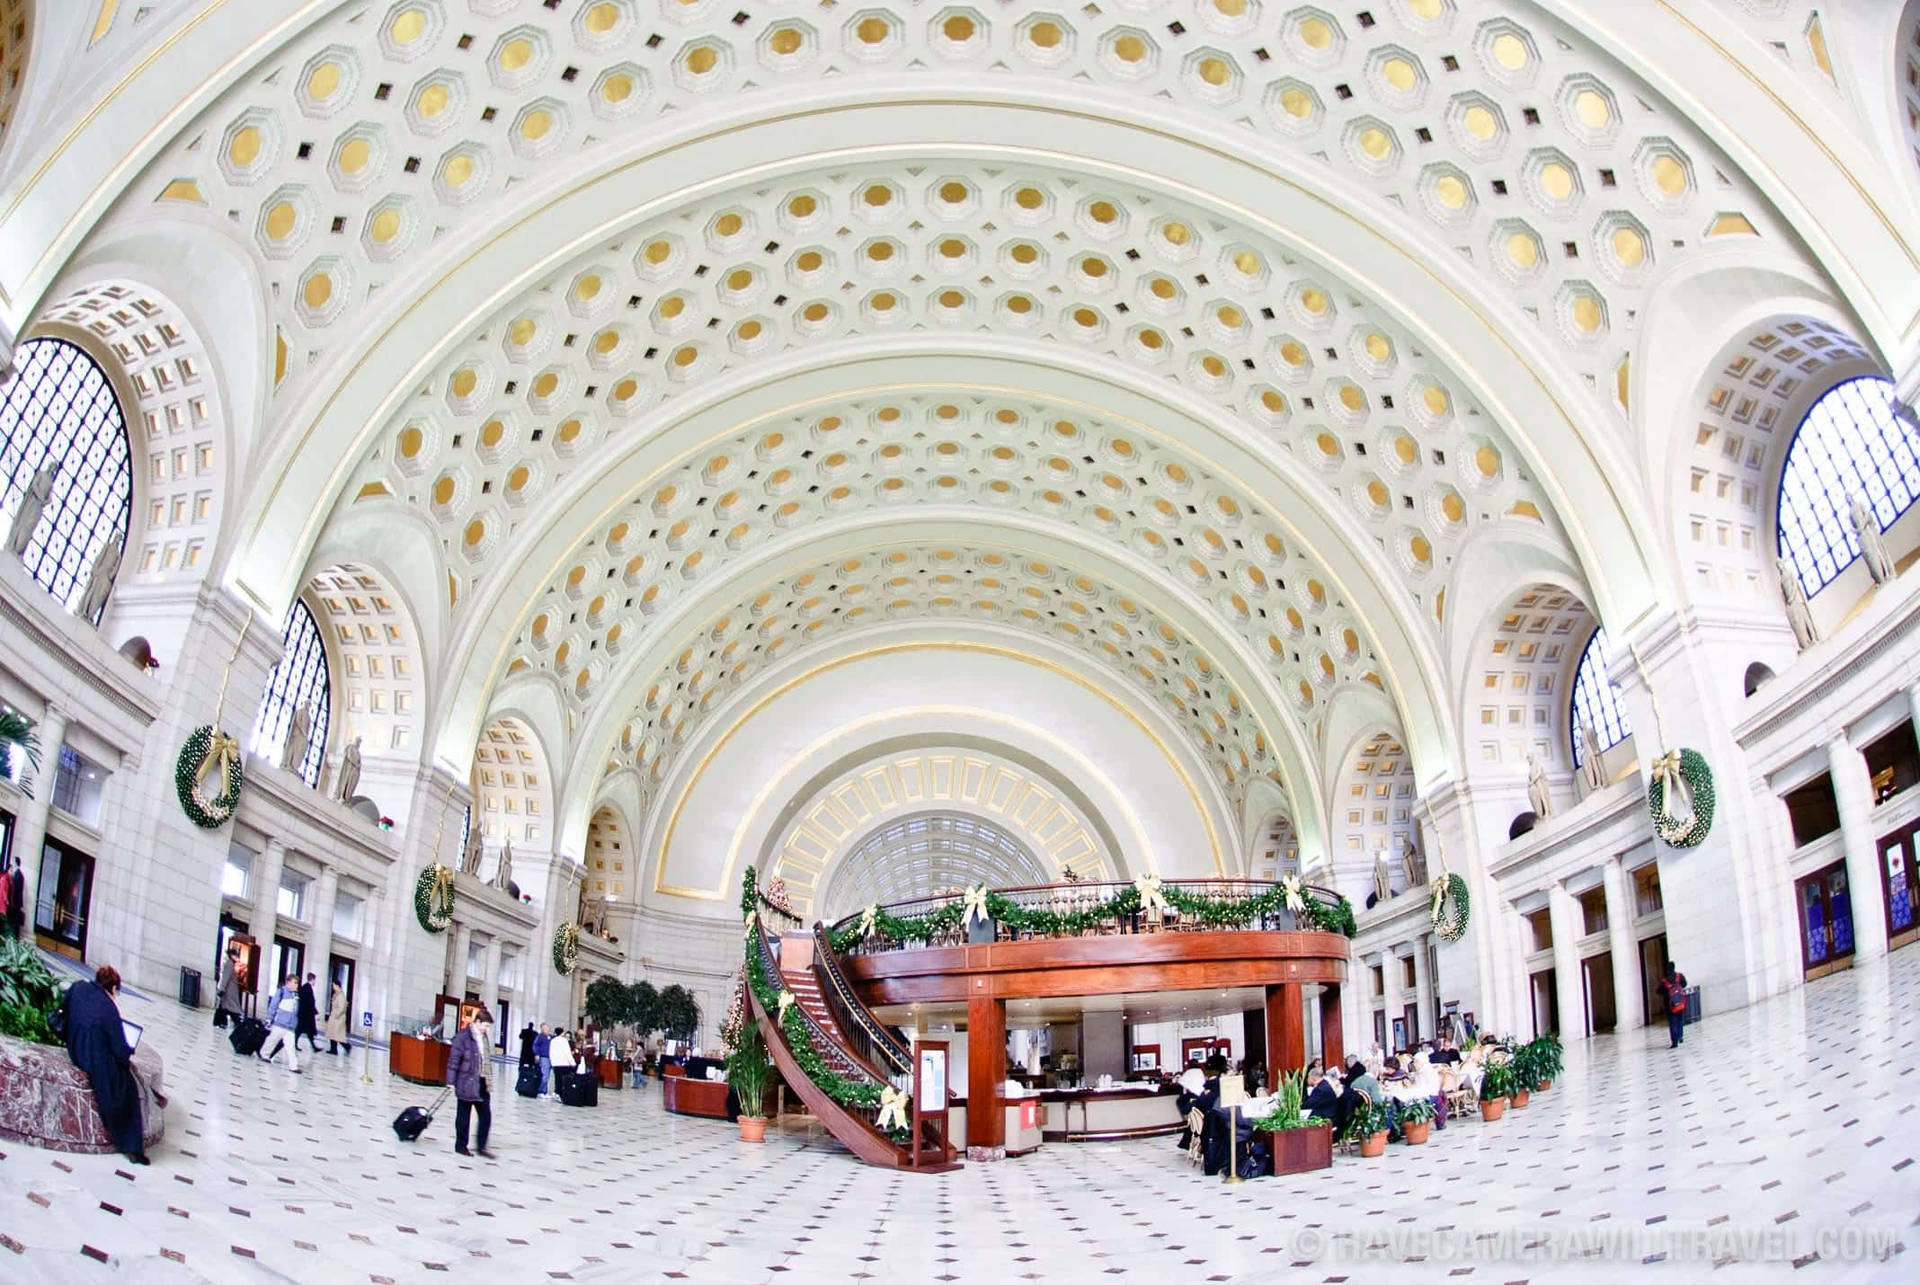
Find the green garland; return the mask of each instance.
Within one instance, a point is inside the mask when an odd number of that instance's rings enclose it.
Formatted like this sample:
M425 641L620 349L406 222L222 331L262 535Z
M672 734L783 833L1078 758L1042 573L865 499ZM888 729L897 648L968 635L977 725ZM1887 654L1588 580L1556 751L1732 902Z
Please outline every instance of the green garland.
M990 917L1016 931L1041 936L1082 935L1100 924L1137 913L1141 906L1139 889L1128 885L1104 903L1069 912L1023 908L994 891L987 894L986 903ZM1160 895L1169 907L1209 928L1238 928L1282 909L1286 903L1285 887L1277 885L1262 893L1240 898L1209 898L1172 886L1162 886ZM894 942L923 944L960 926L966 913L963 901L952 901L922 916L900 918L879 907L873 915L872 934ZM1343 896L1330 906L1309 895L1299 916L1304 927L1353 937L1358 931L1351 903ZM857 924L844 930L830 932L830 944L841 953L869 935Z
M552 962L557 973L563 977L571 976L578 966L579 932L578 925L569 923L560 925L555 932L552 943Z
M450 868L435 864L424 867L416 881L413 900L416 919L424 930L432 934L444 932L453 921L455 888ZM443 880L442 871L446 872Z
M217 828L231 819L237 807L243 784L242 755L235 751L226 771L221 794L204 801L196 788L200 769L214 747L216 732L212 725L201 725L190 734L177 759L175 778L178 797L184 813L197 826L208 829Z
M1670 846L1679 849L1692 848L1705 840L1711 828L1715 806L1715 794L1711 769L1701 754L1691 749L1682 749L1680 769L1682 777L1692 791L1694 812L1693 823L1685 827L1677 826L1663 817L1664 784L1656 775L1647 790L1649 811L1657 836Z
M1449 872L1443 875L1437 886L1430 913L1431 925L1442 939L1449 942L1458 941L1465 933L1470 917L1470 895L1467 883L1461 875Z

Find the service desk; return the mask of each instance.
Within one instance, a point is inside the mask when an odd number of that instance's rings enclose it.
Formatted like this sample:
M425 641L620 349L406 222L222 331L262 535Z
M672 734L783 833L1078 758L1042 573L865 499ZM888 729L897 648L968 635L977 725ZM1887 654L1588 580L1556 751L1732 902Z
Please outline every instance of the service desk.
M1119 1085L1109 1088L1047 1089L1039 1094L1044 1114L1042 1133L1046 1141L1099 1141L1176 1134L1183 1126L1177 1107L1177 1092L1139 1085Z
M450 1045L433 1040L424 1040L396 1033L390 1037L389 1052L389 1068L391 1073L417 1083L445 1085Z
M602 1086L609 1089L618 1090L624 1088L624 1073L626 1068L624 1063L616 1059L599 1058L598 1063L598 1073Z
M662 1082L664 1105L667 1110L679 1114L723 1119L728 1119L729 1085L723 1081L712 1081L680 1075L666 1077Z

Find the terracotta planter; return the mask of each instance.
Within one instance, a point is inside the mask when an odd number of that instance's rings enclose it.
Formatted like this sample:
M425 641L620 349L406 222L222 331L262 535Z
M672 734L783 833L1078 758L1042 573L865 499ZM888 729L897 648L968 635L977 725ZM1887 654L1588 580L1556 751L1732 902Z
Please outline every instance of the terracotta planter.
M1431 1127L1431 1121L1420 1122L1406 1122L1402 1124L1403 1135L1405 1142L1409 1145L1424 1145L1428 1140Z
M1332 1159L1332 1129L1324 1125L1259 1134L1268 1141L1273 1159L1275 1176L1280 1176L1331 1167Z
M1384 1154L1387 1144L1388 1134L1386 1130L1381 1130L1364 1139L1360 1146L1360 1153L1363 1158L1379 1157Z
M1508 1098L1500 1098L1482 1099L1479 1104L1479 1111L1482 1119L1489 1122L1499 1120L1504 1113L1508 1104Z
M738 1120L741 1138L743 1142L758 1143L763 1142L768 1121L766 1117L741 1115Z
M1512 1104L1515 1109L1526 1108L1530 1104L1531 1091L1524 1089L1520 1089L1515 1091L1512 1097Z
M1536 1086L1536 1091L1541 1092L1545 1092L1551 1088L1551 1080L1543 1079Z

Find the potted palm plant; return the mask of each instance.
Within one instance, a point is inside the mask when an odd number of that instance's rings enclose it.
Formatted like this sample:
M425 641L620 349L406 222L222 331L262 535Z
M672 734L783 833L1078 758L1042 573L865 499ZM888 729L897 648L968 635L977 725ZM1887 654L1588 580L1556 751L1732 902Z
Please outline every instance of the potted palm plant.
M763 1113L765 1096L772 1077L773 1069L756 1024L749 1021L742 1029L727 1059L729 1081L738 1099L740 1136L744 1142L763 1143L767 1121Z
M1532 1089L1539 1079L1536 1047L1532 1043L1514 1046L1509 1065L1513 1078L1512 1089L1512 1104L1515 1109L1521 1109L1529 1105Z
M1254 1132L1266 1134L1273 1161L1273 1173L1277 1176L1330 1167L1332 1159L1332 1131L1325 1121L1304 1116L1304 1075L1298 1071L1279 1077L1274 1108L1267 1116L1253 1122Z
M1349 1123L1347 1137L1360 1140L1360 1154L1364 1159L1384 1155L1388 1134L1388 1117L1384 1105L1367 1103L1357 1109Z
M1545 1091L1551 1087L1551 1082L1561 1073L1564 1063L1564 1052L1562 1043L1557 1035L1548 1032L1535 1040L1536 1056L1535 1068L1539 1078L1536 1087L1537 1091Z
M1479 1090L1479 1109L1482 1120L1491 1122L1499 1119L1505 1111L1514 1086L1514 1075L1509 1062L1490 1060L1485 1065Z
M1430 1130L1436 1115L1434 1105L1430 1099L1422 1097L1402 1103L1397 1114L1404 1141L1410 1145L1422 1145L1428 1141Z

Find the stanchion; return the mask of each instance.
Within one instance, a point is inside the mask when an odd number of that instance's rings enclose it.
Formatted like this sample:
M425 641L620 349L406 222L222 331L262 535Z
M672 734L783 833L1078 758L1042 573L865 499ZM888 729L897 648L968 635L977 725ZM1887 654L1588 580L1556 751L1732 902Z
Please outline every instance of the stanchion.
M1228 1184L1237 1184L1245 1181L1237 1172L1238 1104L1228 1106L1229 1116L1229 1172L1224 1181Z
M363 1069L361 1081L364 1085L373 1083L370 1072L371 1040L370 1036L371 1024L371 1012L363 1015Z

